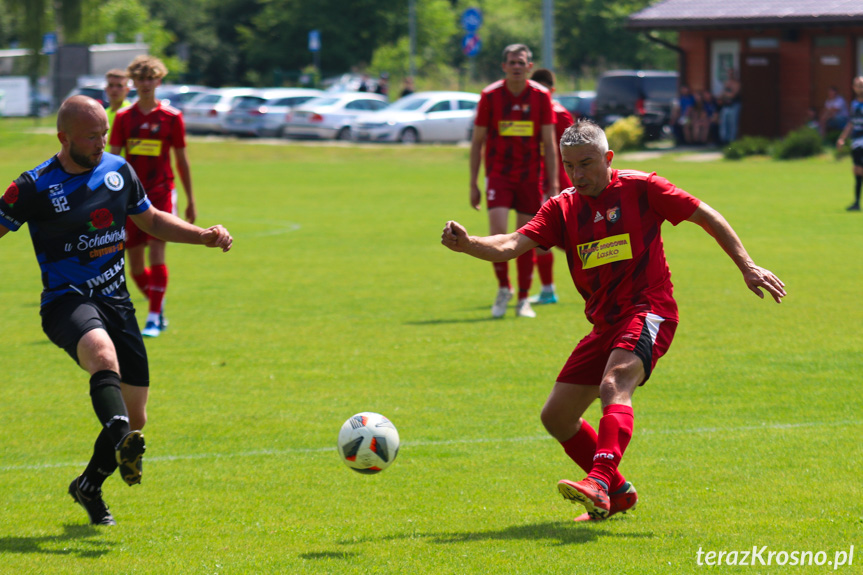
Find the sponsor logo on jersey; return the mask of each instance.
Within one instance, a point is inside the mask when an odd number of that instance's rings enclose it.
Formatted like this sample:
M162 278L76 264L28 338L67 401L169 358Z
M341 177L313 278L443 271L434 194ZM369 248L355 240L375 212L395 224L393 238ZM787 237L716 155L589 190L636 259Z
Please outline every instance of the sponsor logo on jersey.
M114 225L114 218L110 210L104 208L100 208L90 213L91 220L89 224L91 231L104 229Z
M620 206L616 206L608 209L606 213L606 219L611 223L615 223L620 217Z
M526 137L530 137L534 135L534 123L531 121L521 121L501 120L498 124L498 131L501 136L510 137L515 136Z
M118 191L122 189L124 185L124 179L117 171L112 171L107 173L105 177L104 182L107 188L112 191Z
M582 269L588 269L614 262L623 260L632 259L631 243L629 233L606 237L601 240L581 244L577 246L577 252L582 263Z
M160 156L162 143L160 140L150 139L128 139L126 144L129 155L156 156Z
M11 207L17 202L19 194L19 189L14 181L7 189L2 197L3 201Z
M48 189L49 193L49 198L53 199L64 195L63 186L62 182L61 184L56 184L50 185Z

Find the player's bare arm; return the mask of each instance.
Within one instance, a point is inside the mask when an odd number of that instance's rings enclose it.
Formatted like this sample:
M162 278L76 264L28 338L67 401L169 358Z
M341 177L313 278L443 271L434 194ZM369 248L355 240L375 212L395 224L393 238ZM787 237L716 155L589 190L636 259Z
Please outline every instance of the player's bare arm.
M444 228L440 242L446 247L454 251L467 254L482 260L493 262L501 262L514 259L538 245L537 243L526 236L517 232L482 237L478 236L469 236L465 228L460 224L454 221L449 221Z
M702 201L688 221L692 222L700 226L712 236L740 269L747 287L757 295L763 299L764 295L760 288L765 288L777 303L781 303L781 299L786 296L785 284L770 271L755 264L745 249L737 234L721 214Z
M560 168L557 155L558 145L556 141L556 133L554 124L542 125L542 133L544 160L547 181L546 194L547 197L554 197L560 193L558 172Z
M2 225L0 225L0 238L1 238L6 235L9 231L9 229Z
M208 247L219 248L225 253L232 248L232 237L224 227L219 225L204 229L189 223L169 213L151 207L146 211L140 214L130 216L139 228L148 234L168 242L195 244L201 244Z
M174 148L174 154L177 171L183 186L187 201L185 213L187 222L194 223L197 216L195 202L193 193L190 166L185 148Z
M471 143L470 158L470 204L475 210L479 210L481 205L481 193L477 183L482 159L482 151L487 133L487 127L474 125Z
M117 146L111 146L110 149L110 153L116 155L120 155L122 150L122 148Z

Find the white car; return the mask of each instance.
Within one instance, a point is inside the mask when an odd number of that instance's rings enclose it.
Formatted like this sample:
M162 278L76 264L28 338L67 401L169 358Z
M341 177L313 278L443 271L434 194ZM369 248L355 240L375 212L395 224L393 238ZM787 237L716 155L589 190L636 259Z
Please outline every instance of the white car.
M184 105L184 116L186 131L190 133L223 133L222 121L225 115L233 106L239 97L254 94L256 89L250 88L223 88L215 90L211 93L202 93Z
M384 108L389 104L385 96L363 92L334 93L310 100L292 110L288 115L284 131L285 136L344 140L350 138L350 126L355 117L361 114L377 111Z
M351 127L352 138L356 141L417 143L434 141L443 142L455 142L469 139L477 105L480 98L479 94L451 91L430 91L415 93L402 98L384 110L371 114L365 114L356 118Z
M260 90L252 95L242 96L237 100L235 105L224 117L223 127L225 132L238 135L259 136L282 136L288 113L295 107L324 94L321 90L297 88L269 88Z

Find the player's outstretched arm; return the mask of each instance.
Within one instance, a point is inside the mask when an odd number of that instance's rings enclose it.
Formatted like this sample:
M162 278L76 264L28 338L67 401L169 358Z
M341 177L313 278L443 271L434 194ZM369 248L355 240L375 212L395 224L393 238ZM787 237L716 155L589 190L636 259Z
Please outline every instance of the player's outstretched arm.
M204 229L189 223L171 214L157 209L151 206L148 210L140 214L131 216L132 220L137 224L139 228L148 234L168 242L199 244L215 248L220 248L224 252L230 251L232 244L232 238L230 234L223 226L219 225Z
M760 288L764 288L773 298L777 303L781 303L781 299L786 296L785 284L770 271L755 264L745 249L737 234L721 214L706 204L702 202L688 221L698 224L714 238L740 269L747 287L757 295L763 299L764 295Z
M465 228L455 221L448 221L443 231L440 241L444 246L454 251L468 254L479 259L494 262L503 262L517 257L538 245L537 243L526 236L517 232L483 237L475 236L469 236Z

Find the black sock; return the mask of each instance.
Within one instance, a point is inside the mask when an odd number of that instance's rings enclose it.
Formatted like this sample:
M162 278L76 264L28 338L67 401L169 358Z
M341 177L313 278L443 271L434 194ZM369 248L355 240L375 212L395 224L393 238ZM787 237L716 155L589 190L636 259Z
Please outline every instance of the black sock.
M863 176L855 175L855 205L859 205L860 203L861 192L861 188L863 188Z
M119 444L122 439L130 430L128 414L122 395L120 385L120 375L110 370L103 370L92 375L90 381L90 393L93 406L96 414L114 445Z
M85 470L78 481L78 487L87 494L91 494L96 493L100 490L103 483L116 469L118 465L116 461L115 446L107 429L103 429L98 436L94 446L93 454Z

